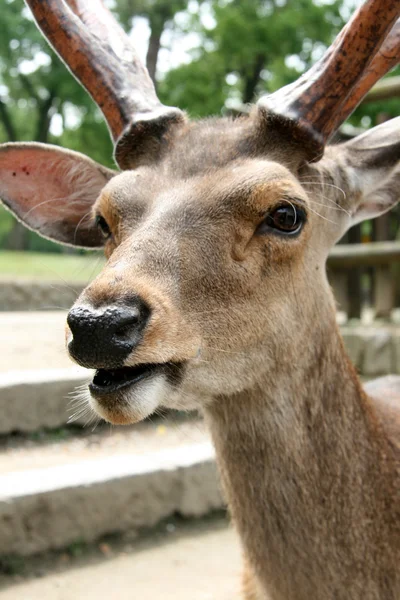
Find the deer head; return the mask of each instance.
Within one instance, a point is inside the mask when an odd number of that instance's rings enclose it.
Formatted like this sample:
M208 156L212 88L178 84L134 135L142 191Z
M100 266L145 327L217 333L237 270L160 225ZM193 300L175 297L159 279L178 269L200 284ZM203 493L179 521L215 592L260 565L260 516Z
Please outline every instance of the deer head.
M125 35L99 0L27 0L42 31L103 111L115 143L115 158L122 172L108 170L80 154L41 144L4 144L0 151L0 196L7 207L30 228L58 242L90 248L103 247L108 260L101 274L85 289L68 315L67 349L74 361L95 371L88 400L96 412L113 423L129 423L142 419L161 406L189 408L216 401L219 394L231 394L257 385L261 374L273 378L282 365L301 364L301 350L312 335L321 335L323 323L334 321L334 305L324 269L329 249L354 223L389 211L399 199L400 117L339 146L324 146L374 82L399 60L399 3L369 0L359 9L320 62L294 84L260 100L248 117L237 119L208 119L192 123L180 110L163 106L157 99L153 85Z

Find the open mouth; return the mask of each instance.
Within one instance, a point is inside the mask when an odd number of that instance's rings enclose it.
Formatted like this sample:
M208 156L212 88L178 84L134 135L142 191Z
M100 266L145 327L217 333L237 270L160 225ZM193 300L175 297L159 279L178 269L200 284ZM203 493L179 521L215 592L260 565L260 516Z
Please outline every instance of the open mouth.
M97 370L92 381L89 386L90 391L97 395L104 395L116 392L135 384L144 379L161 373L165 370L166 364L143 364L132 367L124 367L110 370L102 369Z

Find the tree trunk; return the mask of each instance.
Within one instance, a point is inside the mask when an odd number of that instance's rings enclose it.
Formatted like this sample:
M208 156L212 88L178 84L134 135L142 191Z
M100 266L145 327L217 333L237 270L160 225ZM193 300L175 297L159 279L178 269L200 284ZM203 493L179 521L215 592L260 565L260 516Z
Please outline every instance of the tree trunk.
M151 33L149 41L149 45L147 54L146 59L146 65L154 85L156 85L155 77L159 51L161 46L161 36L163 32L165 25L166 19L157 15L158 18L150 18L149 24L151 29Z
M348 286L349 308L348 318L350 319L354 318L359 319L361 315L362 303L361 276L361 268L353 268L348 275ZM348 237L349 243L361 243L361 225L357 225L348 230Z
M23 251L29 249L29 232L23 224L16 220L10 232L7 237L5 244L5 247L9 250Z
M17 138L15 129L8 112L6 104L0 99L0 119L3 124L6 133L9 141L16 141Z
M247 104L252 102L254 98L256 88L259 81L261 72L264 67L265 61L265 55L259 54L256 58L253 68L249 70L249 72L244 75L244 80L243 103Z
M38 119L36 131L35 136L35 141L46 143L48 142L49 129L51 120L54 110L53 104L55 95L53 92L50 92L48 98L39 104L38 109Z

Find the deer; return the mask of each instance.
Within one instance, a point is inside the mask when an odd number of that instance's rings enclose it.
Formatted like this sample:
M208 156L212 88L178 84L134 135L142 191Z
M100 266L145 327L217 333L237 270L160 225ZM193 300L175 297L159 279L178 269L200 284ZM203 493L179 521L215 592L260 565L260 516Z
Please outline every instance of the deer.
M103 248L107 260L101 273L86 287L67 315L66 346L73 361L95 372L87 389L87 401L94 412L112 424L135 424L161 408L199 411L204 417L212 437L224 492L242 546L244 567L242 596L247 600L395 600L400 598L400 376L386 376L363 386L346 353L337 324L335 303L326 274L326 259L331 248L352 225L391 210L400 198L400 118L395 118L339 145L328 143L374 83L400 60L400 5L397 1L369 0L359 7L322 59L296 82L258 100L248 115L191 121L183 111L162 104L127 35L100 0L26 0L41 31L103 112L113 140L117 170L109 169L78 153L39 143L7 143L0 147L0 196L5 206L28 227L59 243L90 249Z

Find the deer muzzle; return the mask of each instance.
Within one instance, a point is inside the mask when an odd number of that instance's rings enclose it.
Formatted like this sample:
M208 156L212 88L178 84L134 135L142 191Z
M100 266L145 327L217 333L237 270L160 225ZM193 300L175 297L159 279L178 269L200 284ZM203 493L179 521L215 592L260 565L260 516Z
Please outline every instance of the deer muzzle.
M146 417L154 411L171 391L180 385L187 362L197 355L199 344L184 327L184 320L170 293L163 292L152 282L143 283L143 278L137 278L131 273L122 275L115 269L109 269L88 286L69 313L67 320L67 349L72 359L83 367L96 370L88 389L90 393L89 403L96 412L108 421L117 424L133 423Z

